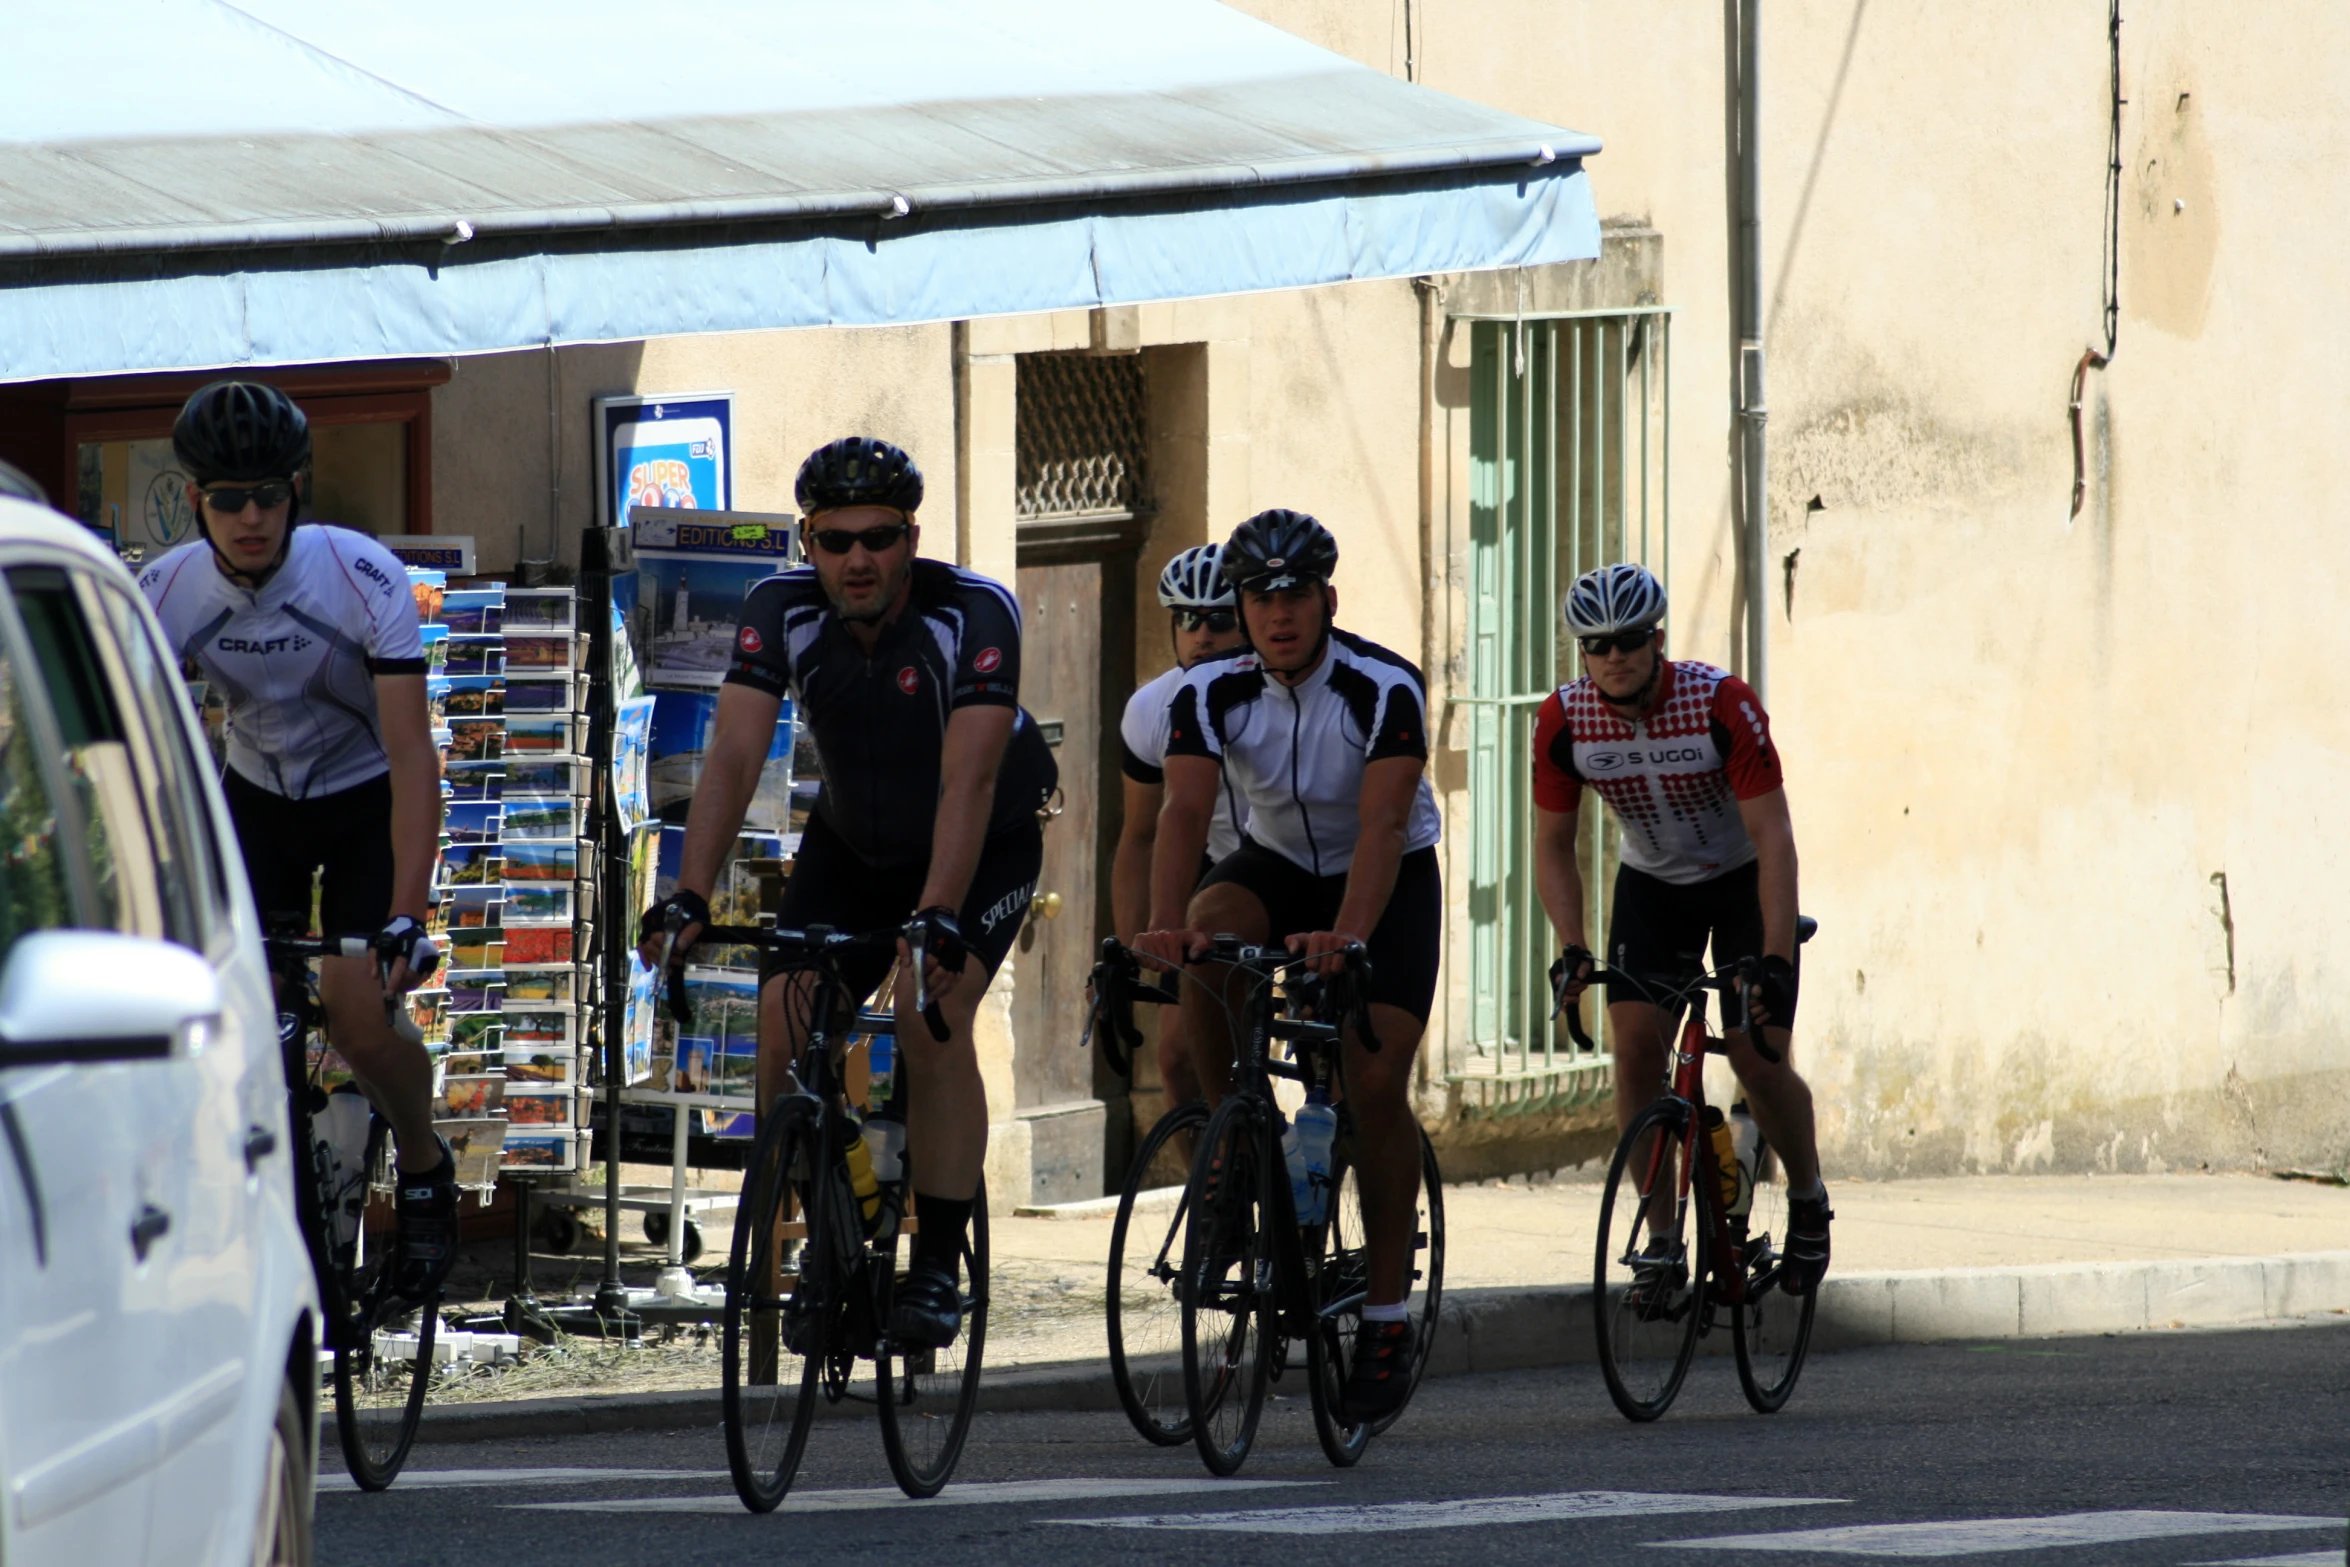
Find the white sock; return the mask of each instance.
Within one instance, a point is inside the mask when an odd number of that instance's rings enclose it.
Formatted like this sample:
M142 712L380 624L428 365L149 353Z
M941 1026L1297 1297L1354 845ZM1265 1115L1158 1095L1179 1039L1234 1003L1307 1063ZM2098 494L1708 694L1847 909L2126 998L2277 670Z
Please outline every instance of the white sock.
M1409 1320L1408 1296L1406 1300L1384 1305L1366 1304L1362 1309L1362 1320L1369 1322L1405 1322Z

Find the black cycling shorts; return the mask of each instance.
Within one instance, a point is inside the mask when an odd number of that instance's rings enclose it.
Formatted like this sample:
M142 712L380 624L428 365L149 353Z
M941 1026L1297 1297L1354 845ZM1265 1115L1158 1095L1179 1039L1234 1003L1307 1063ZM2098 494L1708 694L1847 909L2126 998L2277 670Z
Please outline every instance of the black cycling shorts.
M928 864L876 867L862 860L820 815L809 816L784 892L776 923L794 931L819 922L854 935L904 923L917 911ZM1035 893L1043 856L1041 825L1031 818L986 840L957 920L968 948L990 980L1016 939ZM886 978L895 953L859 953L843 966L843 974L861 1005Z
M1368 1000L1404 1009L1424 1024L1431 1013L1441 949L1442 898L1440 868L1434 846L1403 854L1387 907L1365 943L1372 969ZM1240 847L1216 865L1201 883L1201 888L1228 883L1244 887L1258 898L1267 912L1272 944L1293 935L1332 928L1345 894L1347 875L1319 876L1245 836Z
M287 798L254 784L232 769L224 769L224 791L255 900L267 931L311 931L314 874L320 877L317 932L323 936L376 935L390 919L395 877L391 827L392 791L388 773L335 793L303 799Z
M1610 1002L1647 1000L1704 972L1764 952L1763 922L1758 893L1759 866L1751 862L1702 883L1672 884L1627 866L1618 868L1611 909L1606 967L1629 978L1607 985ZM1792 1024L1795 999L1791 994L1785 1024Z

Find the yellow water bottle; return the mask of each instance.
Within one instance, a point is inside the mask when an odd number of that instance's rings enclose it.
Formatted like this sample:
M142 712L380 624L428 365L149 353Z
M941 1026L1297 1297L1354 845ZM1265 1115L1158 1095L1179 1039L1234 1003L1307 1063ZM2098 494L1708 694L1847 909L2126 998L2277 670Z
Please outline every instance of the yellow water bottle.
M874 1171L868 1147L859 1129L852 1123L846 1142L846 1159L852 1187L865 1223L870 1227L878 1216L880 1204L879 1184Z
M1716 1161L1717 1187L1722 1212L1727 1216L1739 1216L1745 1211L1742 1201L1742 1173L1737 1156L1733 1132L1718 1109L1708 1105L1705 1110L1705 1123Z

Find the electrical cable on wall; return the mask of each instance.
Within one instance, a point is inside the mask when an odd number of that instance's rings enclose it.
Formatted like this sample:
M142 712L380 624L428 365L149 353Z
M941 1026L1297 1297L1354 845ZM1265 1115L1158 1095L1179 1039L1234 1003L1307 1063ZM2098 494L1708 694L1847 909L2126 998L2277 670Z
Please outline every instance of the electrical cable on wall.
M2122 95L2120 51L2121 0L2111 0L2109 15L2109 71L2110 89L2109 150L2105 189L2105 226L2101 264L2103 351L2088 347L2075 365L2068 408L2074 468L2070 517L2078 517L2085 501L2086 473L2081 411L2086 375L2091 369L2105 369L2118 349L2118 306L2119 230L2121 207L2121 112L2126 100Z

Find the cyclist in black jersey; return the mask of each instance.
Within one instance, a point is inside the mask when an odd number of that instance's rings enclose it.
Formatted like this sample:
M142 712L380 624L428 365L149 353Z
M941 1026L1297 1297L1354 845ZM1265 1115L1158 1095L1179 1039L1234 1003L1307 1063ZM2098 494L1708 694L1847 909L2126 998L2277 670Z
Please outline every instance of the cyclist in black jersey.
M756 584L747 599L686 828L677 893L644 916L641 955L657 965L670 911L684 917L676 962L709 919L708 894L756 788L786 692L812 731L824 778L790 875L778 921L787 929L820 922L857 933L918 918L925 926L927 988L949 1026L943 1043L914 1015L912 975L902 972L895 996L898 1044L911 1084L908 1140L921 1223L890 1331L911 1342L945 1346L961 1328L956 1269L985 1154L989 1113L971 1032L975 1012L1029 910L1043 853L1039 815L1058 773L1036 723L1018 706L1020 627L1017 600L991 578L917 556L923 477L905 452L878 440L851 436L817 449L802 466L796 486L808 564ZM778 976L762 987L758 1092L762 1106L777 1090L810 1014L805 976ZM882 982L887 960L849 966L859 1002Z
M1370 956L1369 1015L1380 1049L1349 1038L1343 1082L1355 1128L1370 1283L1344 1397L1349 1419L1374 1419L1396 1410L1409 1393L1414 1331L1407 1310L1421 1162L1419 1128L1409 1100L1413 1061L1431 1009L1439 957L1442 899L1436 852L1441 823L1426 774L1425 694L1419 671L1396 653L1334 627L1336 541L1306 514L1274 509L1248 519L1225 545L1224 571L1236 587L1250 651L1201 662L1175 685L1168 712L1165 794L1151 880L1151 926L1133 945L1169 968L1196 962L1218 932L1315 957L1361 942ZM1228 1091L1234 1053L1219 980L1231 971L1210 969L1185 990L1183 1029L1211 1104ZM1243 842L1200 881L1197 868L1221 781L1229 779L1245 811Z

